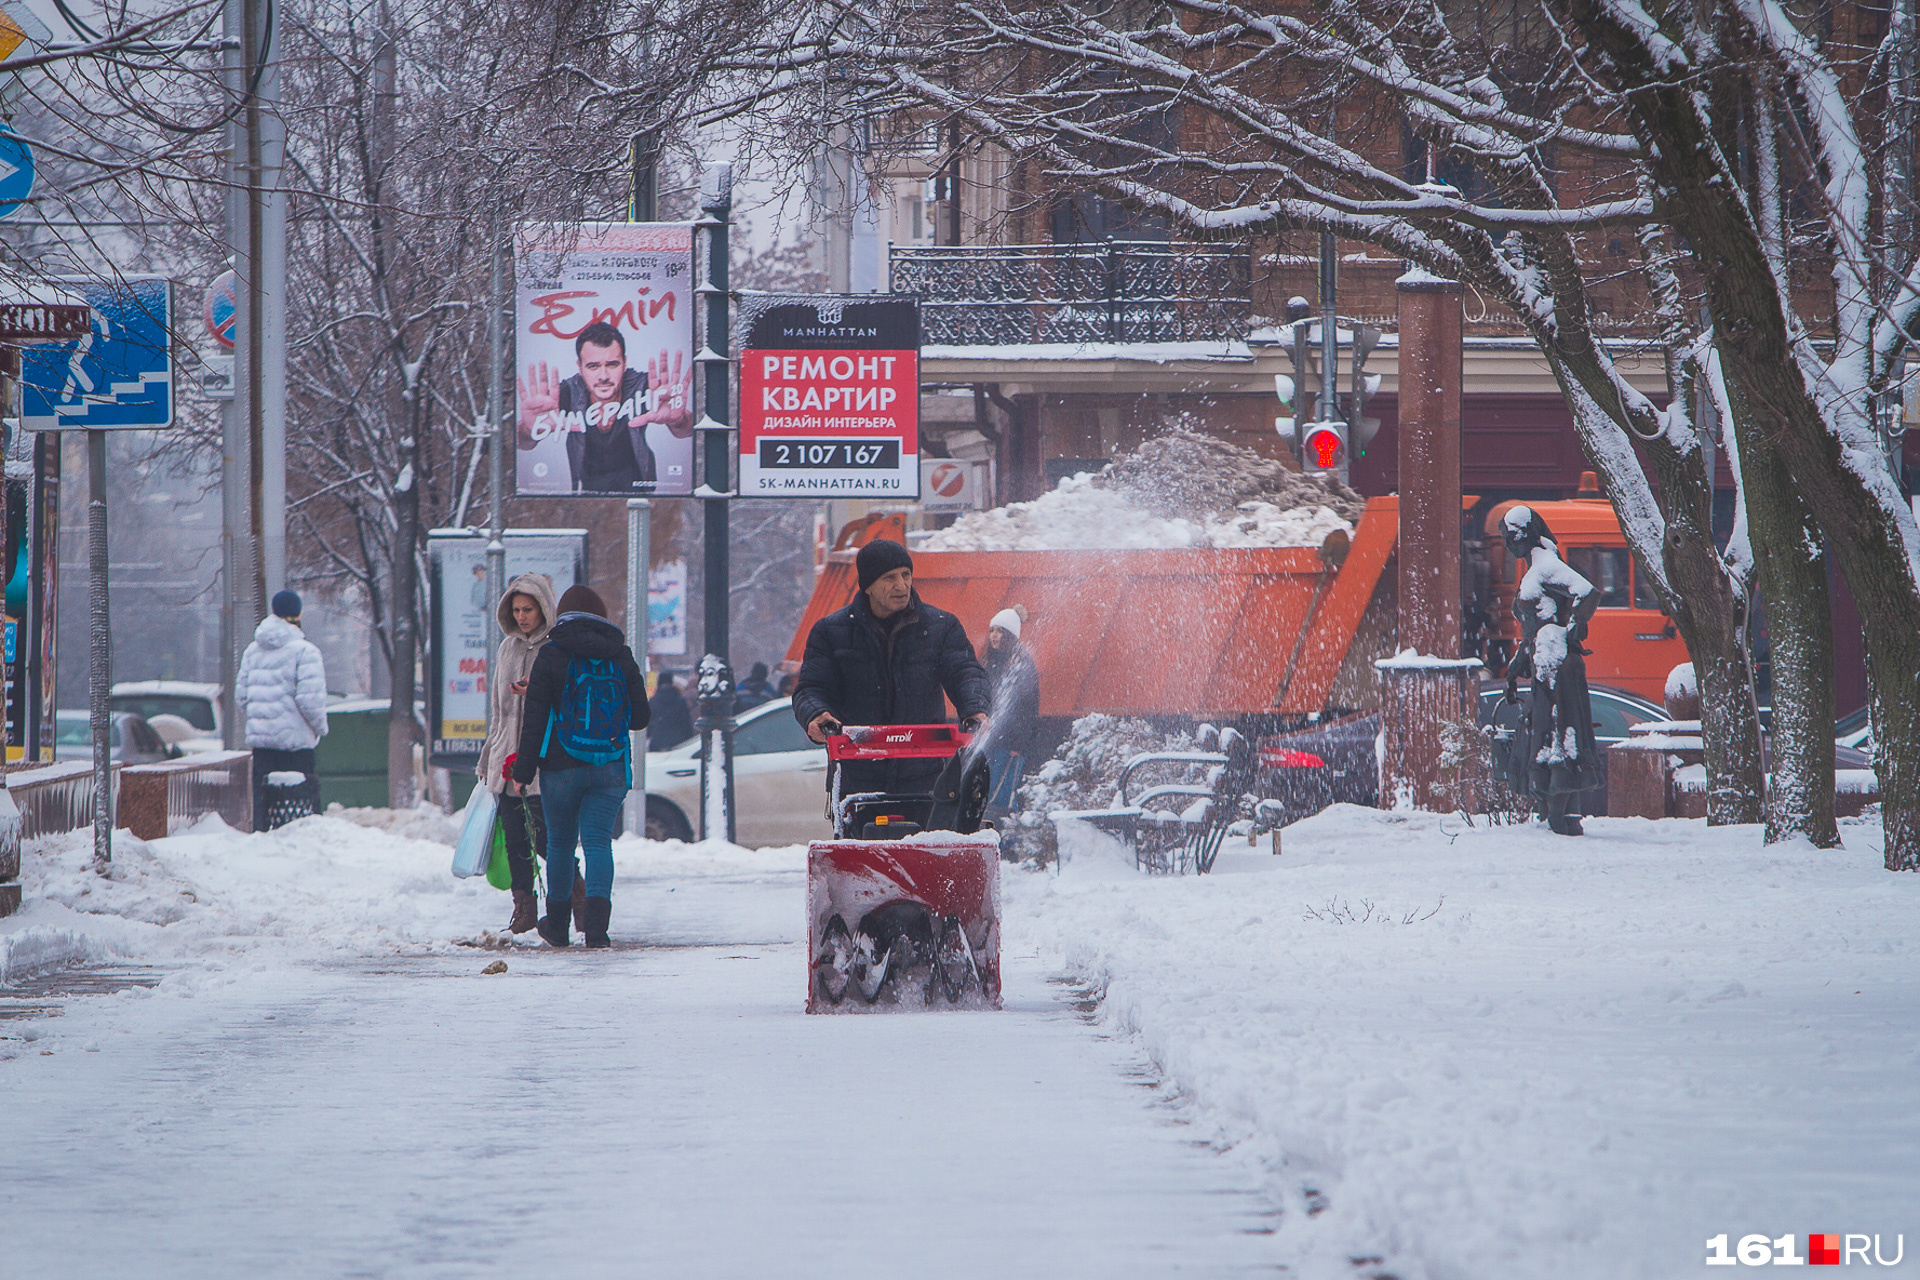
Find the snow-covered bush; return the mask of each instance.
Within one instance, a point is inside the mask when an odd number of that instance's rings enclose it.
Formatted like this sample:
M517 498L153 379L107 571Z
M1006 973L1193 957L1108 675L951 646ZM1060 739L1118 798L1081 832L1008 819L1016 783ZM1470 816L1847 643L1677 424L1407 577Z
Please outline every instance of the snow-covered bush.
M1115 803L1122 768L1135 754L1196 750L1194 737L1184 730L1165 730L1147 720L1096 713L1077 719L1055 757L1027 774L1019 790L1020 809L1002 824L1003 849L1014 858L1050 863L1057 854L1056 832L1047 815L1056 810L1105 808ZM1196 766L1155 766L1149 779L1143 770L1138 783L1199 782L1206 770Z

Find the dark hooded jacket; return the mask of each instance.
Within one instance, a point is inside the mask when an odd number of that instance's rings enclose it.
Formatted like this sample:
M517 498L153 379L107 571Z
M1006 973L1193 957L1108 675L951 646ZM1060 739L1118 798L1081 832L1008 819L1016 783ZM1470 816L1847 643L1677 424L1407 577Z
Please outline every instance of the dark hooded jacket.
M579 767L583 764L556 745L544 756L540 754L551 714L558 705L572 658L614 659L626 675L631 730L645 729L650 721L643 677L620 629L606 619L587 613L563 613L549 632L547 645L539 651L530 672L513 778L523 784L534 780L536 769L550 771Z
M1038 725L1040 692L1037 666L1030 652L1017 637L1010 637L1000 649L988 647L983 657L992 692L992 722L989 732L989 746L1024 755L1030 754Z
M681 744L694 736L695 730L688 702L678 686L662 683L656 689L649 702L652 722L649 738L650 749L665 750Z
M794 715L803 727L824 711L846 725L945 724L947 699L952 701L961 719L990 713L992 699L986 675L957 616L923 602L915 592L907 609L884 621L874 616L864 591L849 605L820 618L810 631L793 698ZM877 791L911 794L929 791L945 762L935 761L860 762L845 766L840 792Z

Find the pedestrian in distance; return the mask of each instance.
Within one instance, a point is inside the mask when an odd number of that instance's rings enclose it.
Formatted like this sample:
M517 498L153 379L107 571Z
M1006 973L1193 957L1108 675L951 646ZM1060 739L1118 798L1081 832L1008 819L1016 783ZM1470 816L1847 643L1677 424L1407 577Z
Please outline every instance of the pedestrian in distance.
M904 546L890 540L873 540L860 549L855 560L860 591L851 604L819 618L809 632L792 711L813 741L821 743L845 725L944 724L946 700L951 699L965 731L980 733L988 726L991 700L987 677L957 616L921 601L912 584L912 558ZM941 759L845 762L841 767L839 793L930 794L945 764ZM832 794L834 778L830 770L827 787Z
M769 668L765 662L756 662L751 667L747 679L735 686L735 710L737 714L772 700L778 695L769 680Z
M990 621L984 659L992 696L992 728L984 740L991 775L986 813L997 818L1011 813L1016 805L1016 793L1038 729L1040 689L1037 665L1021 638L1026 611L1018 606L998 611Z
M674 672L662 671L658 676L656 689L649 701L651 721L649 734L650 750L667 750L693 738L695 731L692 716L686 698L677 686Z
M234 701L246 719L246 742L251 750L252 798L255 830L270 828L266 791L270 773L299 772L311 780L316 772L315 746L328 731L326 679L319 649L304 637L300 624L303 603L298 593L284 589L273 596L270 615L261 621L244 653L235 682Z
M556 616L556 599L552 581L546 574L530 573L516 576L498 602L495 614L501 633L489 695L488 730L476 769L478 780L498 797L498 818L506 844L513 908L508 932L519 935L535 928L538 914L535 893L535 854L545 855L545 832L538 780L524 787L508 779L503 766L519 742L528 677ZM573 892L584 913L584 884L576 877Z
M1582 643L1600 597L1593 584L1561 559L1556 541L1543 519L1529 507L1517 504L1502 517L1503 538L1512 557L1527 569L1516 592L1513 611L1522 628L1522 641L1508 669L1506 698L1514 701L1520 674L1531 675L1524 731L1516 734L1508 777L1528 783L1539 814L1554 833L1572 836L1584 834L1579 814L1568 812L1577 793L1600 785L1601 762L1595 737Z
M556 887L572 885L576 846L582 851L586 897L583 930L588 948L607 948L611 908L613 829L634 777L630 733L649 726L649 709L644 680L622 631L608 619L605 604L593 589L576 583L559 598L557 619L529 674L518 748L508 770L513 780L523 785L539 779L547 836L548 908L536 926L543 940L556 947L569 946L570 895Z

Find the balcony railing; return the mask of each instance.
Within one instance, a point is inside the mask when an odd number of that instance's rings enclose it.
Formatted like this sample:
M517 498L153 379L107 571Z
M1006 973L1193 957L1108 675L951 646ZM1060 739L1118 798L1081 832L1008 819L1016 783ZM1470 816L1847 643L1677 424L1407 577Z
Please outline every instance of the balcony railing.
M1109 241L1017 246L892 247L889 285L893 292L921 295L923 342L966 346L1053 343L1153 343L1220 340L1244 337L1251 308L1251 258L1246 246Z

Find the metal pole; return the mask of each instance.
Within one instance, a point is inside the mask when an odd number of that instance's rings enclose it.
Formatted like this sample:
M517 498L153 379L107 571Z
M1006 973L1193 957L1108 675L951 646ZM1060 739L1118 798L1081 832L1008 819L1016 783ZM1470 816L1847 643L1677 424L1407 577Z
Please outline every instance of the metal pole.
M259 316L254 329L260 340L257 417L261 444L261 597L268 597L287 586L286 541L286 409L287 197L282 184L286 143L285 124L281 114L280 22L265 20L265 61L260 73L257 109L250 118L257 121L257 171L254 176L255 204L261 219L259 234L260 257L256 270Z
M110 698L112 658L108 590L109 557L105 469L107 432L95 429L87 432L89 469L88 546L90 607L89 668L89 710L93 752L94 870L104 873L110 864L114 812L111 783L111 727Z
M1319 283L1321 307L1321 378L1317 421L1330 422L1338 419L1337 394L1337 357L1336 242L1333 234L1322 232L1320 240Z
M264 373L266 293L263 274L266 256L266 215L263 186L262 111L259 94L265 66L263 43L267 33L266 0L243 0L241 43L244 62L244 109L240 117L244 127L241 151L245 217L244 252L238 281L236 403L242 406L248 451L247 529L246 551L248 600L252 617L264 617L268 608L261 554L265 530L265 472Z
M645 499L628 499L627 505L626 633L629 644L643 677L648 668L648 615L647 600L650 559L650 502ZM646 799L645 764L648 747L648 733L643 730L632 734L631 746L636 786L628 792L625 828L629 834L646 834Z
M503 312L505 307L499 205L495 202L490 249L490 302L488 322L488 345L490 361L487 393L489 486L487 563L488 601L498 601L505 593L506 581L503 512L504 463L503 382L504 347ZM493 640L491 627L486 629L489 638L487 678L490 692L494 687L498 645Z
M695 293L706 304L695 308L701 320L700 348L694 359L701 372L698 432L702 442L703 482L698 494L704 505L704 621L706 654L699 666L700 715L697 725L702 737L701 799L702 838L734 840L736 832L732 751L734 680L728 663L730 590L729 501L732 496L731 466L735 449L733 430L729 427L732 365L729 357L728 226L731 209L731 166L717 163L704 169L701 185L701 214L694 226L705 240L704 278Z
M243 740L234 690L244 633L241 611L246 511L247 474L242 392L241 350L236 349L233 397L222 404L221 490L222 494L220 638L221 662L221 727L224 747L235 750ZM226 226L231 265L238 275L246 273L246 210L244 196L243 126L237 119L227 124L227 165ZM240 47L243 0L226 0L224 15L225 53L223 75L225 90L235 103L245 95L246 61ZM244 308L245 289L236 288L236 301ZM242 315L235 315L235 331L238 336Z

